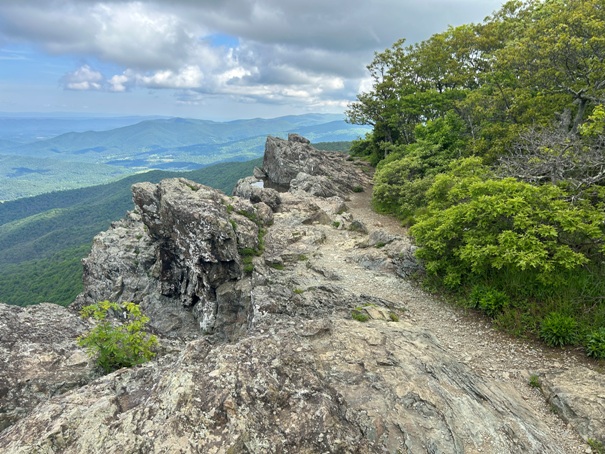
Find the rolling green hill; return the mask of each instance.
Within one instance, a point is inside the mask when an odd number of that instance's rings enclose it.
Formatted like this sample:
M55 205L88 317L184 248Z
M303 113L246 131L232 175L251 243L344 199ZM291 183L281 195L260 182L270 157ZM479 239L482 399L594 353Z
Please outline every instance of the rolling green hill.
M269 119L238 120L224 123L201 120L175 118L149 120L109 130L65 133L53 138L15 146L0 147L0 201L13 200L52 191L77 188L105 183L139 172L154 170L186 171L221 162L249 160L261 156L267 135L284 137L290 132L300 133L314 142L350 141L365 135L369 128L346 123L336 115L309 114Z
M162 179L182 176L230 193L237 180L251 174L254 166L261 164L261 159L251 161L224 163L190 172L175 172L153 171L134 175L109 184L73 190L50 193L0 204L0 301L10 304L26 305L49 301L61 304L69 304L82 289L80 260L88 253L93 237L99 232L107 229L112 221L119 219L133 207L130 188L134 183L143 181L158 182Z

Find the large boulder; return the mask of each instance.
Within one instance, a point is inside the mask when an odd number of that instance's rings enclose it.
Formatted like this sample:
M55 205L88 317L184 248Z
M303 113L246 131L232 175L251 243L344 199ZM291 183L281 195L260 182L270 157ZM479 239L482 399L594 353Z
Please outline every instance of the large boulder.
M601 374L582 366L577 366L570 369L547 373L543 373L541 377L541 385L542 391L551 405L565 421L572 425L585 440L591 439L605 445L605 377Z
M336 195L345 195L356 188L367 186L370 180L366 173L346 161L347 155L343 153L323 152L316 149L310 144L308 140L296 134L290 134L287 140L269 136L266 142L262 170L268 180L273 184L290 187L292 180L297 180L295 186L296 190L310 191L314 196L329 197ZM299 177L299 173L307 174Z
M167 179L158 184L142 183L132 186L135 209L126 219L113 225L111 229L95 238L91 254L84 261L84 291L76 300L75 307L107 299L114 301L132 301L140 304L151 318L151 326L160 335L193 339L201 333L231 338L245 332L247 314L250 308L243 293L241 300L229 302L225 299L225 285L238 289L237 282L244 278L241 249L255 250L259 247L259 230L264 220L271 220L270 211L264 203L257 207L248 201L237 198L230 198L218 191L185 179ZM234 325L233 320L243 321L240 326ZM233 295L233 289L226 293Z

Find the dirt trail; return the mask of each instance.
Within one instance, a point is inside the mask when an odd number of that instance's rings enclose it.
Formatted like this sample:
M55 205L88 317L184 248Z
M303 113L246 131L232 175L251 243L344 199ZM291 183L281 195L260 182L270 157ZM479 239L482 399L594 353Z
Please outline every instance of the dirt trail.
M449 305L419 288L414 283L390 274L365 268L357 264L353 258L361 253L358 245L365 236L344 230L326 229L327 238L313 258L315 264L339 276L338 284L354 292L380 297L393 302L402 303L407 309L406 315L407 319L433 333L445 348L461 362L466 364L481 376L512 383L527 402L534 408L536 412L560 437L562 446L568 453L588 453L593 452L575 432L552 411L539 390L529 387L528 382L531 373L571 367L580 364L591 366L578 350L557 350L548 348L534 341L514 338L494 329L489 320L480 314ZM354 219L362 221L370 232L379 229L394 235L405 236L405 231L396 219L375 213L370 206L370 192L353 194L347 206Z

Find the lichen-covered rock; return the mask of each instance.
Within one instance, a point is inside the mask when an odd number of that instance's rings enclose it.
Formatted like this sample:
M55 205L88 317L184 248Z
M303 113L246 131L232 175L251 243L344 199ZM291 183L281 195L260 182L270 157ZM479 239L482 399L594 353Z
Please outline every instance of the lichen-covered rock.
M190 342L183 352L134 369L123 369L72 392L53 398L0 435L0 451L7 453L61 452L66 453L180 452L189 453L249 452L253 453L308 452L376 453L381 452L442 453L486 452L501 453L563 453L540 420L531 417L531 411L511 387L501 383L485 381L454 360L427 333L404 322L373 321L363 324L350 320L329 321L324 319L302 320L292 325L278 315L269 330L257 330L234 344L211 345L202 339Z
M290 186L295 179L293 190L300 191L306 191L321 197L330 197L336 195L344 196L355 188L369 185L370 178L360 169L346 162L347 155L343 153L327 152L321 152L312 147L307 139L295 134L290 134L287 141L279 138L269 136L266 141L263 165L263 171L269 181L277 185ZM306 175L298 176L301 172Z
M233 191L233 195L249 200L254 204L262 202L269 206L274 211L276 211L281 203L281 200L278 191L272 188L265 188L263 180L254 176L241 179L238 181Z
M50 398L87 383L94 377L94 365L88 357L84 349L78 347L76 339L90 328L75 312L54 304L45 303L24 308L0 304L0 384L0 431L27 414L38 404Z
M125 220L114 224L110 230L96 237L90 255L84 262L84 277L85 289L75 302L76 307L106 299L114 301L132 301L140 304L151 319L150 326L161 335L192 339L202 333L226 337L241 332L240 327L231 327L233 308L223 308L217 290L223 285L244 279L242 260L239 251L243 249L257 249L260 245L260 229L263 224L272 222L272 211L263 203L253 204L249 201L238 198L230 198L218 191L185 179L167 179L158 184L142 183L133 186L135 209ZM236 304L238 312L242 305L248 310L243 296ZM244 321L248 316L240 315L235 319ZM230 314L227 321L222 319L222 314Z
M299 172L294 179L290 180L290 192L295 193L301 192L306 193L312 196L325 198L337 196L342 193L342 189L340 189L333 183L332 183L328 177L321 175L310 175L303 172Z

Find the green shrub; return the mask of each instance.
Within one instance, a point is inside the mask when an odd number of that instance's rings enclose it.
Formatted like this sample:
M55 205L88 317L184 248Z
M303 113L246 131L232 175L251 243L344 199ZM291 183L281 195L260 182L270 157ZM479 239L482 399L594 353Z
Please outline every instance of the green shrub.
M577 339L578 324L574 318L556 312L552 312L544 318L541 324L540 332L540 336L546 344L553 347L558 346L560 347L573 344Z
M509 305L508 296L504 293L484 285L477 285L473 287L470 296L470 300L472 307L480 309L490 317L494 317L504 310L503 309Z
M599 245L604 239L602 228L604 217L601 211L593 207L575 205L566 200L566 194L561 188L551 185L535 186L509 178L498 180L486 178L490 175L475 157L457 162L448 173L438 175L427 194L429 205L426 213L416 218L417 223L409 229L419 245L417 256L424 261L427 272L439 276L448 287L456 288L473 278L487 279L511 271L522 273L530 286L536 282L551 286L564 284L563 279L567 271L574 270L588 263L591 256L598 253Z
M586 344L585 346L587 355L599 359L605 359L605 327L603 327L591 333L587 337Z
M353 187L352 190L355 193L359 193L364 192L364 188L363 187L358 185Z
M605 445L601 442L598 440L592 438L588 438L587 440L587 444L591 447L594 453L599 454L605 454Z
M78 338L78 344L87 348L89 355L96 357L97 364L106 374L124 367L129 367L146 362L155 356L153 350L158 344L156 336L147 333L142 330L150 319L142 314L140 308L137 304L130 302L120 304L113 302L103 301L98 303L84 307L81 311L82 318L94 318L98 323L89 333ZM107 318L111 312L124 315L126 322L122 324L114 324Z

